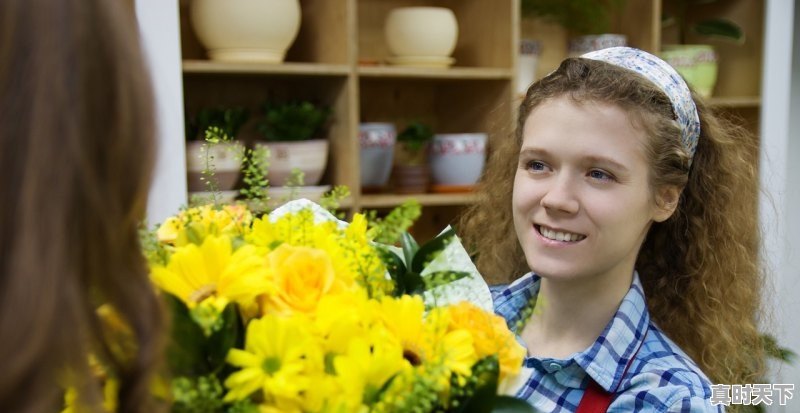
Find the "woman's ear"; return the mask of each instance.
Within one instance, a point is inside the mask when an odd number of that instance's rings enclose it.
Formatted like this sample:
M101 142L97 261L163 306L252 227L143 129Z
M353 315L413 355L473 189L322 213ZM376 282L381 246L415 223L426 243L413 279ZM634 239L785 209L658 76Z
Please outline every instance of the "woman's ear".
M655 207L653 220L657 222L662 222L670 218L677 208L681 196L682 188L670 185L661 188L657 191L655 199Z

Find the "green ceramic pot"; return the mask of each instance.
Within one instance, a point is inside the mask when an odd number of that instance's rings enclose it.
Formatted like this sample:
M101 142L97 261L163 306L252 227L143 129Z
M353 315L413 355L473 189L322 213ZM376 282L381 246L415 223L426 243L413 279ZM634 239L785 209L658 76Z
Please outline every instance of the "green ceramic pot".
M711 97L717 78L718 67L717 64L717 57L711 45L664 45L660 54L661 58L674 67L684 78L691 87L702 96L706 98Z

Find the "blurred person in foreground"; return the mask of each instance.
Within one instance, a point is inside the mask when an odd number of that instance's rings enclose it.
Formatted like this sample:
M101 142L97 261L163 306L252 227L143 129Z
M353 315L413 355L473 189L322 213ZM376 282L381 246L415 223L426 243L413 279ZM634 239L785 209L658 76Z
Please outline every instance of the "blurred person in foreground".
M98 361L119 384L114 404L119 412L156 412L150 394L150 379L161 354L163 321L158 301L148 280L146 267L139 248L138 227L144 216L154 154L153 100L150 81L144 67L133 13L128 4L119 0L0 0L0 167L0 362L0 411L20 413L61 411L66 389L70 388L81 411L102 412L103 391L90 366L90 358ZM108 303L133 336L133 354L122 357L97 314L99 303Z

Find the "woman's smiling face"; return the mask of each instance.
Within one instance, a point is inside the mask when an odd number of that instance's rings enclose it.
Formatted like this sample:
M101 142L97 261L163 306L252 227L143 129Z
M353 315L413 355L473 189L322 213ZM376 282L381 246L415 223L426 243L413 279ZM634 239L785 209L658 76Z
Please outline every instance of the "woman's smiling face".
M656 207L648 181L649 167L645 152L645 131L634 124L625 110L610 104L590 102L579 105L566 96L544 101L531 112L524 125L523 138L513 190L513 214L515 229L530 268L539 275L555 280L573 280L594 277L598 280L610 277L630 277L639 249L652 222L667 219L670 213Z

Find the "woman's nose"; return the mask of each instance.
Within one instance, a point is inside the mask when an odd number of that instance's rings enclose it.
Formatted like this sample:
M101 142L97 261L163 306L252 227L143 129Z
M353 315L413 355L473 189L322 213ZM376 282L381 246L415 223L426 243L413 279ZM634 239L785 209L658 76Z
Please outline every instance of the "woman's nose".
M541 205L545 208L552 211L559 211L563 213L574 214L579 211L580 205L576 196L573 186L565 176L558 176L551 180L551 184L547 189L541 200Z

